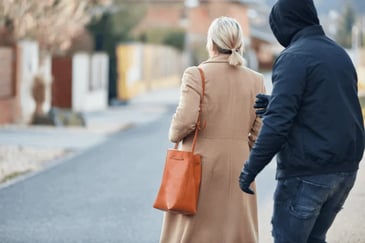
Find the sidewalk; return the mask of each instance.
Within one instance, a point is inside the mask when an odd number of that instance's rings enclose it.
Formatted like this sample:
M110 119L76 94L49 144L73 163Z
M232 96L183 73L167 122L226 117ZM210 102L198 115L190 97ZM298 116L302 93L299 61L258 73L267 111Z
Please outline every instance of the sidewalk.
M342 210L338 214L327 235L327 243L365 243L365 210L362 208L365 204L365 155L360 163L360 169L359 169L356 182L347 199ZM270 243L274 241L271 235L271 221L273 202L272 200L267 200L259 209L259 221L260 243ZM258 180L263 180L259 176ZM265 168L263 172L269 168ZM260 194L258 194L259 198Z
M132 126L146 124L158 118L169 109L177 105L179 94L179 88L174 88L158 91L150 92L135 98L128 105L115 107L111 107L103 111L84 113L87 124L87 128L78 128L35 126L18 126L12 125L0 126L0 182L2 170L14 169L19 172L36 171L45 167L47 162L53 162L84 150L101 143L114 133ZM365 158L362 159L356 183L343 209L338 215L328 234L328 243L365 243L365 211L362 207L365 203L365 162ZM270 220L272 212L272 201L268 200L267 207L261 207L259 214L260 230L260 243L268 243L272 242ZM7 166L4 166L4 160L8 160Z
M126 105L109 107L105 110L92 112L84 112L83 114L86 121L86 127L59 127L47 126L15 125L13 124L0 126L0 183L26 173L36 171L45 167L48 162L52 162L74 154L102 143L107 140L109 136L115 133L132 127L136 125L146 124L158 118L172 106L176 106L179 96L179 88L175 87L156 91L152 91L136 97Z
M357 179L353 188L343 208L339 213L328 233L328 243L365 243L365 212L364 208L365 202L365 155L360 164L360 168L358 172Z

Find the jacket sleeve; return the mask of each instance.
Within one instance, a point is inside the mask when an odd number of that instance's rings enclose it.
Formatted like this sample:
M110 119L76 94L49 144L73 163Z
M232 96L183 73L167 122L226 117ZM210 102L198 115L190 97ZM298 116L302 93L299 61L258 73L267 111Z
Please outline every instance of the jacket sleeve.
M178 106L174 115L173 115L169 131L169 140L175 143L181 141L185 137L195 130L196 124L199 114L200 96L201 98L202 88L200 73L196 67L188 67L184 72L182 79L180 94L180 98Z
M286 142L287 137L292 127L294 121L300 108L305 87L306 79L306 66L302 57L294 55L282 54L274 64L272 77L273 87L271 98L263 119L263 125L256 141L252 149L248 160L246 163L246 169L251 173L256 175L267 165Z
M262 119L258 116L257 115L252 126L248 137L249 145L250 150L251 150L256 140L262 125ZM259 93L266 94L266 90L264 84L264 79L262 75L260 82L260 86L258 90L257 94Z

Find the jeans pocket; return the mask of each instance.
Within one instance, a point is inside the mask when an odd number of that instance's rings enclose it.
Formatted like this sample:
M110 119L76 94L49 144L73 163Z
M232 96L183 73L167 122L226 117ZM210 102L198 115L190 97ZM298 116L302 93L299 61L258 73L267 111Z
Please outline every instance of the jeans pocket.
M330 192L331 192L331 188L325 185L318 184L313 182L301 179L300 184L296 193L291 203L289 210L292 215L300 219L304 220L319 216L318 215L323 204L327 199Z
M287 204L295 195L297 191L300 181L298 178L294 177L290 178L278 180L277 186L274 195L274 199L275 203L283 204Z

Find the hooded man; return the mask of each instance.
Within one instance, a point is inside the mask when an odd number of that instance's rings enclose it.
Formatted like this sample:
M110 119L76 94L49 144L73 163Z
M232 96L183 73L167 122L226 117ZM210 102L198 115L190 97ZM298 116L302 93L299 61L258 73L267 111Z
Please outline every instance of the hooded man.
M273 90L263 117L263 126L249 157L243 168L239 179L240 187L244 192L253 194L250 185L258 173L277 155L277 168L276 177L278 181L274 197L274 210L272 220L273 229L272 234L276 243L290 243L326 242L326 233L343 205L354 183L364 149L364 133L363 118L357 94L357 75L353 63L343 48L327 37L320 25L316 10L312 0L278 0L270 12L270 26L279 43L285 48L274 63L272 76Z

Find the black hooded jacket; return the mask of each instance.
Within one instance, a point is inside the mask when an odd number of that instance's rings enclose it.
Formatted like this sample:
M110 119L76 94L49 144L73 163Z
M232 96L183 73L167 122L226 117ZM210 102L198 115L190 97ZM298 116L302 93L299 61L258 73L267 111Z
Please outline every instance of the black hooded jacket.
M272 95L263 120L263 126L246 165L246 169L251 173L256 174L264 168L277 153L277 179L288 177L331 173L356 171L364 150L364 130L362 113L357 94L357 74L352 62L345 50L325 35L317 17L317 13L312 0L279 0L274 6L270 15L270 26L276 38L285 48L274 64L272 77L273 87Z

